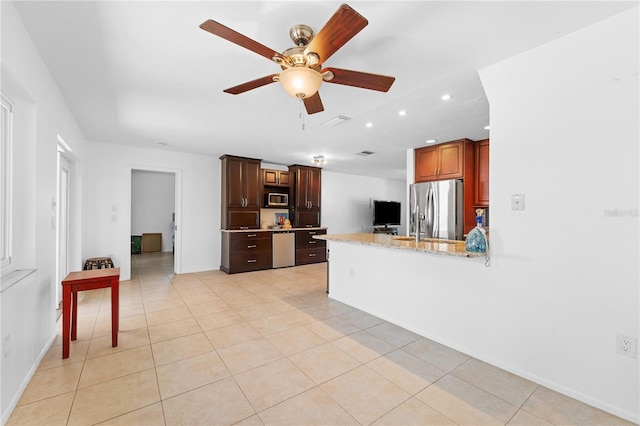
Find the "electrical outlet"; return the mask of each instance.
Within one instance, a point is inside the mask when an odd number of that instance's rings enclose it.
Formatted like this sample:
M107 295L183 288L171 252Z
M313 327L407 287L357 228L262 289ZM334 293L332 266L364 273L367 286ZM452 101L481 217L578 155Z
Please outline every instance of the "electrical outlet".
M635 337L621 334L617 334L616 345L616 353L632 358L636 358L637 337Z

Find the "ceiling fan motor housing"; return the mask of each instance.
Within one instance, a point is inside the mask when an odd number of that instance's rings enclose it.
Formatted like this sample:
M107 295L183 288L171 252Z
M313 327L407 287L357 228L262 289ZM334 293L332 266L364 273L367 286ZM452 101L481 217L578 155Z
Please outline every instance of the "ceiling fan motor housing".
M314 35L313 30L308 26L303 24L299 24L291 27L289 33L290 37L296 46L307 46L312 39Z
M318 55L312 52L307 54L304 53L305 47L303 46L296 46L288 49L283 52L283 56L286 58L285 61L277 61L283 70L292 67L307 67L318 71L320 67L319 59Z

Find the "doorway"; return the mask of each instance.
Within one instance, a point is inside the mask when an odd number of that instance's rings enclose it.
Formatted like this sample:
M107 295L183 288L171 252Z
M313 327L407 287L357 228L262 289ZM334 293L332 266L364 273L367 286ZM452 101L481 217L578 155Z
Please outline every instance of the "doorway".
M59 309L62 301L62 280L66 277L69 272L69 218L71 170L71 163L65 155L65 150L59 143L57 155L58 159L57 193L56 214L57 218L56 225L56 237L57 241L56 250L56 269L57 283L60 283L56 287L56 308Z
M173 259L173 272L177 274L181 272L180 249L180 192L181 170L146 167L131 167L131 202L130 215L131 256L141 256L150 253L157 253L165 256L172 255Z

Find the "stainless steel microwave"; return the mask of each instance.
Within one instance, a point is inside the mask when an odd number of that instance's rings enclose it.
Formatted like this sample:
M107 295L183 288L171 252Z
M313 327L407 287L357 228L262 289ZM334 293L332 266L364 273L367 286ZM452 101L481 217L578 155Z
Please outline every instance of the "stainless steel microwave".
M285 193L269 193L265 195L265 206L270 207L284 207L288 206L289 202L288 201L289 195Z

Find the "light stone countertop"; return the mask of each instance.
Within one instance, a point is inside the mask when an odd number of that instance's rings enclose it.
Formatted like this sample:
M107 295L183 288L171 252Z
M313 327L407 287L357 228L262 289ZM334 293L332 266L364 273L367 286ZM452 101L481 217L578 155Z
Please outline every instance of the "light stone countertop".
M466 252L464 241L431 239L423 240L416 243L414 237L398 236L385 234L363 233L355 233L353 234L339 234L317 235L312 238L325 240L358 244L377 246L386 248L453 256L473 258L484 257L485 253Z

